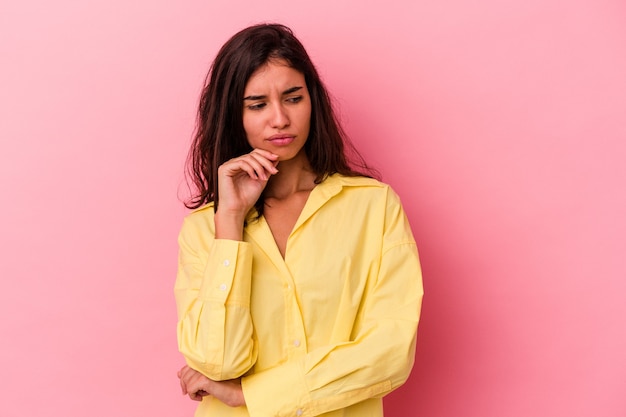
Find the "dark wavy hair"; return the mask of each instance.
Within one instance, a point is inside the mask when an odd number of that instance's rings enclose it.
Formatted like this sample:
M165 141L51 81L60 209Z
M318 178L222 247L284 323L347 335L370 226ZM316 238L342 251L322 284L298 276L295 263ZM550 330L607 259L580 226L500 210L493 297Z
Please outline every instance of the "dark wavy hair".
M252 151L243 126L243 100L245 87L253 72L271 60L281 60L304 75L311 101L311 119L309 136L304 148L312 168L317 176L315 182L320 183L329 175L337 173L349 176L377 176L376 172L368 166L347 138L334 113L328 93L304 47L288 27L278 24L259 24L244 29L233 36L221 48L209 70L200 99L196 129L187 160L187 177L195 191L185 205L193 209L213 201L217 211L218 205L218 192L217 169L224 162ZM258 215L262 215L264 202L262 194L255 205Z

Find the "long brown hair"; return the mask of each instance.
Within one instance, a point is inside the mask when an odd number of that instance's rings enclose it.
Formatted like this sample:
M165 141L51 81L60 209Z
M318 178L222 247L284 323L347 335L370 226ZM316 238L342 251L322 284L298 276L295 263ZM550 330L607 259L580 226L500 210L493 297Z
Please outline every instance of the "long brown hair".
M224 44L218 53L207 75L200 100L195 134L187 161L187 174L197 192L184 204L189 208L196 208L213 201L216 211L218 206L218 192L217 169L224 162L252 151L243 126L243 101L245 87L252 74L260 67L272 59L282 60L304 75L311 101L311 122L309 135L304 148L312 168L317 175L316 183L320 183L329 175L339 173L348 176L370 176L376 172L368 166L347 138L336 118L328 93L304 47L288 27L278 24L259 24L240 31ZM255 205L259 216L263 211L263 195Z

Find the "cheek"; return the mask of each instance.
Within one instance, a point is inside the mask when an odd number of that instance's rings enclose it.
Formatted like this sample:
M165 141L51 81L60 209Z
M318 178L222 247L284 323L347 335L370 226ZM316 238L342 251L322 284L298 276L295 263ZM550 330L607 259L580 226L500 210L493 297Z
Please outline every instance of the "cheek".
M310 101L307 106L303 106L300 110L299 108L297 116L300 126L305 127L306 127L310 126L311 118L311 113L312 113Z
M254 136L255 128L254 118L249 116L244 116L243 119L243 125L246 136L249 139Z

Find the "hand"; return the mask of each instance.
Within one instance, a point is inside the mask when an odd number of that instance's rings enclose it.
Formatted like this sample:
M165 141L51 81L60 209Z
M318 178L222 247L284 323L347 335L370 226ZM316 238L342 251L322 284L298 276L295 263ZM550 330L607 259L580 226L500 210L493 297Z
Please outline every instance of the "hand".
M268 151L256 148L252 152L230 160L218 167L219 211L231 213L244 217L253 206L266 186L270 176L277 173L278 156Z
M204 396L211 395L230 407L237 407L245 405L240 379L224 381L214 381L186 365L178 371L178 375L183 395L188 395L192 400L201 401Z
M183 395L187 395L188 394L191 399L197 401L201 401L203 397L209 395L210 386L211 380L206 377L202 374L185 365L185 366L178 371L177 375L180 379L180 383Z

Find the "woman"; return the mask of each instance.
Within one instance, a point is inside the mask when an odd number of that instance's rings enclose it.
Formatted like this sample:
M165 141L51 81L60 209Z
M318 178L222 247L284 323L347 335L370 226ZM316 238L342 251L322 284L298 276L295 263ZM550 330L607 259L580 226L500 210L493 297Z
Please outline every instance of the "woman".
M183 393L201 402L195 416L382 416L382 397L405 382L412 367L422 294L421 273L414 239L397 195L386 185L352 169L363 164L349 162L344 149L344 136L334 116L328 95L303 46L286 26L264 24L247 28L235 35L221 49L212 66L201 98L196 136L190 152L189 167L197 192L188 207L197 209L186 217L179 238L180 249L179 268L175 289L179 317L178 330L179 349L188 363L178 373Z

